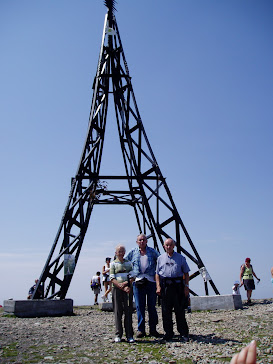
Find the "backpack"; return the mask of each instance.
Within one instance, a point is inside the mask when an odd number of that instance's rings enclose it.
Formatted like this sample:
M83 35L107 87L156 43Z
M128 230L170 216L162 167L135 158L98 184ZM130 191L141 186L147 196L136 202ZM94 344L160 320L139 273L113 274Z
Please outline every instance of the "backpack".
M96 282L92 282L91 287L91 289L94 289L99 287L99 284Z

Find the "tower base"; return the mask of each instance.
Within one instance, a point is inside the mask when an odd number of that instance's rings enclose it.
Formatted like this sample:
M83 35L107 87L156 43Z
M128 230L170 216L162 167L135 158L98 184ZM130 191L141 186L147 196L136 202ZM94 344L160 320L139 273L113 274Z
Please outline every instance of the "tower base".
M73 299L57 300L42 300L36 299L38 300L4 300L4 314L12 314L18 317L24 318L37 317L42 317L65 316L69 316L73 315Z
M243 308L242 304L241 295L218 295L214 296L191 296L190 301L191 299L191 310L193 311L204 310L228 310L241 309Z

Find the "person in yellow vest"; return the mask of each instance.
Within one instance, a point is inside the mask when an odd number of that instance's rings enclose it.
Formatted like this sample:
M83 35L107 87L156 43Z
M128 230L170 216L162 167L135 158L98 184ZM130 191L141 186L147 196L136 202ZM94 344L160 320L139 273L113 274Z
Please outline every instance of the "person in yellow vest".
M258 283L260 280L256 275L251 264L250 263L251 259L250 258L246 258L245 260L245 264L242 265L240 271L240 280L241 286L244 285L244 287L247 292L247 304L251 304L251 299L252 291L255 290L255 285L253 276L257 279Z

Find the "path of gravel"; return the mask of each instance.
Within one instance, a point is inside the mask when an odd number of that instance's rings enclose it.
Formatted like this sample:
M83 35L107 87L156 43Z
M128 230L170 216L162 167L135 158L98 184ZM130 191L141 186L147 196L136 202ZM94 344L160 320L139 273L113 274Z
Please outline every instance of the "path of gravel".
M268 300L256 300L254 305L241 310L231 311L217 311L195 312L186 315L190 330L190 343L181 343L176 339L170 343L162 343L157 339L149 337L139 339L133 344L129 344L125 341L117 344L113 342L114 335L113 312L103 312L96 308L87 306L74 308L74 316L50 318L20 318L0 316L0 363L105 363L109 364L120 363L148 363L152 364L161 363L218 363L229 362L232 356L253 339L257 340L258 346L258 363L263 364L273 363L273 299ZM161 318L158 331L163 333ZM135 312L133 318L135 329L137 325Z

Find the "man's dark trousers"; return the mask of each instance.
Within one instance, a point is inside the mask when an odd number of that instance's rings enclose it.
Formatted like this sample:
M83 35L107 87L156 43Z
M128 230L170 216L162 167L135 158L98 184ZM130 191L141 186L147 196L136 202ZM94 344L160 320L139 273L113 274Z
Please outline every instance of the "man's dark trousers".
M174 336L173 327L172 312L173 308L176 316L177 329L180 335L186 336L188 337L189 332L188 327L185 316L185 300L186 302L184 291L184 286L182 282L176 283L170 283L162 282L162 288L161 292L162 300L162 311L163 327L165 332L167 336L172 337Z
M131 290L130 294L129 294L114 286L112 290L113 308L115 317L116 335L121 338L123 334L122 317L124 313L124 326L127 339L133 337L132 318L133 305L132 301L133 295Z

